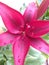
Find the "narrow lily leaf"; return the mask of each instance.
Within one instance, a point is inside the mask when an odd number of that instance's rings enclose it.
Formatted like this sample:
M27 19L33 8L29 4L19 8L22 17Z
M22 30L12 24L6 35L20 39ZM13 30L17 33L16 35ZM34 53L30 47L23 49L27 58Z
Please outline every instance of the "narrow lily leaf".
M30 45L29 54L30 55L34 57L37 57L38 58L41 54L42 56L41 52L31 46Z
M49 0L43 0L41 4L38 9L38 13L37 16L38 14L37 18L41 17L44 13L48 7L49 3Z
M28 38L24 36L25 37L21 37L19 36L16 40L14 45L13 48L14 59L15 65L24 65L24 61L27 53L29 49L30 42Z
M29 53L26 58L25 63L24 65L43 65L43 62L44 64L46 59L42 54L42 53L32 47L30 47L29 52Z
M15 38L17 36L8 32L6 32L1 34L0 35L0 46L4 46L9 44L12 43L12 42Z
M40 38L36 38L35 40L35 38L31 40L31 46L42 52L46 53L44 54L49 54L49 46L44 40Z
M17 11L11 8L5 4L4 4L0 2L0 14L2 18L5 25L10 32L16 34L17 33L21 33L23 26L24 28L24 23L22 15Z
M31 3L26 9L23 16L24 16L24 20L27 22L29 22L34 19L34 21L37 17L37 9L38 9L36 4L35 3Z
M47 34L42 36L42 37L49 45L49 33Z
M30 55L30 56L26 58L25 65L40 65L44 64L44 56L43 58L40 54L39 57L34 57Z
M39 20L38 21L34 21L30 23L29 22L30 28L29 27L26 33L28 33L26 34L33 38L34 37L38 37L43 35L49 32L49 21L45 21Z

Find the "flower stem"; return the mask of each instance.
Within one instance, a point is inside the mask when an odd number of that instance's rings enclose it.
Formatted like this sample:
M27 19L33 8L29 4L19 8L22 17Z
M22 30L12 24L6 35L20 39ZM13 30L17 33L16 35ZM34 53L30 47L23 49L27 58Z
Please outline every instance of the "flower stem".
M48 65L48 57L46 60L46 65Z

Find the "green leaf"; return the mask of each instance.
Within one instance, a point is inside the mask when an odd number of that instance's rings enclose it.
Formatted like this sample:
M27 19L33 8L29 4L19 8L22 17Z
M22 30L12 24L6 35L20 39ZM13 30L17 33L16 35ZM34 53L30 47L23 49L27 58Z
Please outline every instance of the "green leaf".
M1 60L0 63L0 65L4 65L5 61L6 60Z
M24 64L27 65L42 65L45 61L46 58L42 55L42 53L31 47L28 53L29 53L27 56Z
M47 35L42 36L42 37L49 45L49 34L45 34Z

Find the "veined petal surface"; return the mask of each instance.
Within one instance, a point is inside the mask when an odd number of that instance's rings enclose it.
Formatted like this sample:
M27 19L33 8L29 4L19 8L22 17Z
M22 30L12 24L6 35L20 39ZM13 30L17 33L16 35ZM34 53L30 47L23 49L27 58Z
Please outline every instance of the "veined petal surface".
M42 52L46 53L44 54L49 54L49 46L43 39L39 38L33 38L31 41L31 46Z
M28 51L29 50L30 42L28 38L24 36L20 37L20 36L17 38L16 38L13 48L14 61L15 65L24 65L24 61Z
M3 3L0 2L0 14L2 18L5 25L10 32L15 34L20 33L21 33L22 30L24 26L24 22L23 17L19 12L13 9L7 5Z
M13 40L15 39L16 35L12 34L7 31L8 32L5 32L1 34L0 35L0 46L4 46L10 44L12 44Z

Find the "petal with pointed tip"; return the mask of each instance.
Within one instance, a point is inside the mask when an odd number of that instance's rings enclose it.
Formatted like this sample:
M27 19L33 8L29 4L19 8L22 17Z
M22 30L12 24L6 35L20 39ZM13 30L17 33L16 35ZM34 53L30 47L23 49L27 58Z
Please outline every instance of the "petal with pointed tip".
M9 44L12 43L13 40L15 39L16 35L12 34L7 31L8 32L5 32L1 34L0 35L0 46L4 46Z
M17 11L11 8L5 4L0 2L0 14L2 18L5 25L10 32L15 34L20 33L21 33L22 28L24 27L24 23L22 15Z
M24 20L27 22L30 22L31 20L35 20L37 16L37 5L34 3L30 3L28 7L26 9L23 16L24 16Z
M49 54L49 46L43 39L39 38L33 38L31 41L31 46L42 52L47 53L45 54Z
M41 36L49 32L49 21L38 21L34 23L33 22L33 26L36 28L33 30L35 37L37 36L37 37L40 36Z
M18 37L18 39L17 37L13 47L13 52L15 65L24 65L24 61L27 53L29 49L30 43L27 37Z
M38 11L37 16L38 14L37 18L41 17L45 12L48 7L49 3L49 0L43 0L41 4L38 8Z
M38 37L43 35L49 32L49 21L45 21L39 20L38 21L34 21L30 23L29 22L30 28L28 28L27 32L26 30L27 35L28 35L33 38L34 37Z

